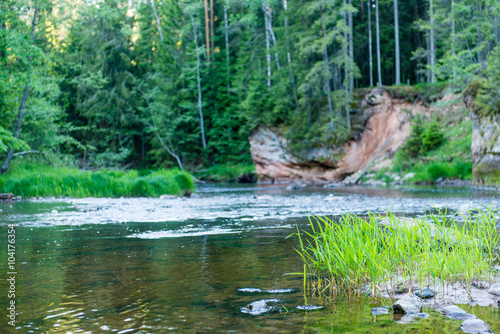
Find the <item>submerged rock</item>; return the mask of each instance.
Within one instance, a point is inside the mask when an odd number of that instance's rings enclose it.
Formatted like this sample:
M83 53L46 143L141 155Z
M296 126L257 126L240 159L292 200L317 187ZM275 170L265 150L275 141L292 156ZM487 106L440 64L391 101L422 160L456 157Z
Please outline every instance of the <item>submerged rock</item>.
M256 301L255 301L246 306L241 308L241 312L244 313L254 315L260 315L264 313L267 313L276 311L279 309L275 306L268 306L268 303L277 303L281 300L277 299L264 299Z
M428 299L434 297L434 292L429 288L425 288L421 290L416 292L415 295L422 299Z
M493 284L488 290L489 293L497 296L500 296L500 283L495 283L497 284Z
M292 183L285 188L288 190L298 190L302 189L306 187L306 184L304 183L298 182L294 182Z
M276 294L291 293L295 291L295 290L290 288L287 288L283 289L276 289L264 290L264 292L271 294Z
M262 289L256 288L240 288L236 289L237 291L245 293L262 293L263 291Z
M405 315L399 314L394 314L393 318L396 323L403 324L408 324L414 321L418 318L425 319L429 317L429 314L422 312L418 312L420 313L404 314Z
M258 293L277 294L283 294L295 292L297 290L291 289L293 288L277 289L271 289L265 290L258 288L239 288L235 290L239 291L237 292L248 293Z
M393 304L394 313L401 314L413 314L420 313L422 306L420 302L410 297L405 297L403 298L398 300Z
M309 311L321 309L325 308L323 306L307 305L298 305L300 306L296 306L296 309L302 310Z
M388 314L389 312L389 310L383 307L376 307L371 310L371 312L373 316L377 316L383 314Z
M462 320L475 319L476 317L477 316L467 313L466 311L455 305L450 305L443 308L442 313L447 317L454 320Z
M489 331L489 327L483 320L477 319L468 319L470 320L465 320L461 325L461 330L465 332L466 333L475 333L473 334L481 333L479 334L486 333L493 333L490 329Z

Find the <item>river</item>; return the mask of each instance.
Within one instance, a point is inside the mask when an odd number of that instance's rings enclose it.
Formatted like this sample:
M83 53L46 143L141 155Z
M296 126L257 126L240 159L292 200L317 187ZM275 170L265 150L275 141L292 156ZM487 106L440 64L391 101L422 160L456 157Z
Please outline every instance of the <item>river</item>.
M405 325L397 322L391 314L373 317L369 311L375 306L391 306L390 301L338 297L333 301L310 296L306 303L324 307L314 311L306 311L295 308L305 304L302 276L288 274L302 271L303 265L296 251L297 238L288 236L298 230L308 230L308 217L313 215L337 217L348 212L352 214L385 213L390 209L399 215L422 216L431 211L446 210L451 213L484 205L500 208L497 190L464 188L404 187L383 188L359 187L325 189L317 188L290 191L281 186L200 185L195 198L157 199L149 198L87 199L46 199L0 203L1 247L6 251L8 224L15 224L15 282L16 322L14 327L7 324L8 318L1 312L0 329L1 333L216 333L220 332L251 333L418 333L422 332L453 333L459 331L460 321L447 319L431 309L426 311L430 316ZM468 310L487 322L493 331L500 332L500 317L497 307L468 307ZM259 300L268 300L269 312L252 314L246 306ZM4 278L0 283L0 306L5 310L9 304L7 297L8 282ZM7 252L3 250L0 254L4 277L7 277Z

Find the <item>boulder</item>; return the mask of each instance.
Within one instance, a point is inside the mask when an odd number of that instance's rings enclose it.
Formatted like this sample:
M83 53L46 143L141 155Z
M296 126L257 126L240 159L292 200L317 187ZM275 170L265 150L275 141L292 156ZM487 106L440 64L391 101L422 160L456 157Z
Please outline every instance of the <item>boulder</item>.
M401 314L413 314L420 313L422 306L420 302L413 298L409 297L404 297L404 298L397 300L393 305L394 313Z
M481 333L479 334L488 333L493 333L489 328L489 327L483 320L477 319L468 319L470 320L465 320L461 325L461 330L465 332L466 333L475 333L473 334Z

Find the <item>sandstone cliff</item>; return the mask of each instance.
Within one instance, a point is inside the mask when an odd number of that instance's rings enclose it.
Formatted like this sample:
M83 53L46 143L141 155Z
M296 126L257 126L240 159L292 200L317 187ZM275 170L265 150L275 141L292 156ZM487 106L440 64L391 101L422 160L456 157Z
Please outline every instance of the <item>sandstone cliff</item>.
M319 147L298 155L290 152L287 141L272 130L261 126L255 129L249 138L252 155L260 182L288 182L299 180L315 183L338 181L363 169L383 146L395 130L394 135L381 152L375 161L375 168L380 168L389 164L391 159L400 146L404 143L410 132L409 117L401 124L401 122L412 107L412 103L401 99L393 99L385 89L377 88L370 91L363 99L359 111L366 120L363 131L340 147ZM413 108L412 114L416 116L417 113L430 115L431 110L420 101ZM343 157L339 160L335 160L339 156Z

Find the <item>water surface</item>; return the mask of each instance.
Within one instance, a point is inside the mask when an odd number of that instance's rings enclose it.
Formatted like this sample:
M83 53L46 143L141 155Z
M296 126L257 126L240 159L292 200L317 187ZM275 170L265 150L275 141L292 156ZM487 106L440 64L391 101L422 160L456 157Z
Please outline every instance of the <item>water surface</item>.
M495 191L465 188L378 188L356 187L341 189L310 188L299 191L290 191L278 186L205 185L200 187L196 198L164 199L137 198L105 199L50 199L5 203L0 203L2 231L1 247L7 248L6 224L17 223L16 257L17 275L16 302L18 306L17 331L23 333L197 333L227 332L248 333L313 333L320 332L387 333L416 332L453 333L459 330L460 322L446 319L433 310L426 310L431 316L406 325L395 322L392 314L372 317L370 310L377 306L390 306L390 301L373 301L363 298L340 298L330 301L309 297L306 303L325 307L311 312L295 308L305 304L302 276L285 274L302 271L303 265L294 248L298 246L296 238L285 238L299 229L307 229L307 217L311 215L339 216L348 212L357 214L384 213L390 209L402 215L419 216L436 209L447 210L453 214L456 210L484 205L500 208ZM500 332L500 318L497 308L474 308L478 316L489 324L494 331ZM268 299L269 313L259 314L244 311L249 304ZM13 332L2 316L0 327L1 332ZM6 293L0 293L0 305L7 305ZM1 264L7 264L6 252L1 252ZM7 291L6 280L0 282L0 291Z

